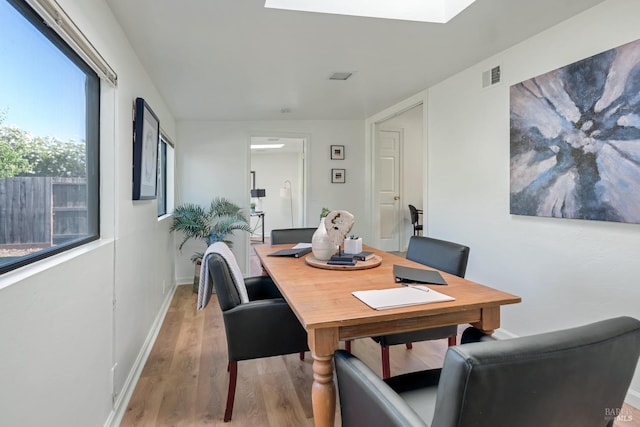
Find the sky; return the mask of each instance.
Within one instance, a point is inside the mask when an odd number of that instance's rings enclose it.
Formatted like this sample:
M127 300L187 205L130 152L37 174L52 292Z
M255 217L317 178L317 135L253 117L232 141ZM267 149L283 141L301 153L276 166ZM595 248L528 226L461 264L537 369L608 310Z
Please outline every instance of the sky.
M5 0L0 0L0 112L7 113L3 126L16 126L21 129L31 132L33 136L48 137L55 137L62 140L85 140L85 78L83 73L42 34Z

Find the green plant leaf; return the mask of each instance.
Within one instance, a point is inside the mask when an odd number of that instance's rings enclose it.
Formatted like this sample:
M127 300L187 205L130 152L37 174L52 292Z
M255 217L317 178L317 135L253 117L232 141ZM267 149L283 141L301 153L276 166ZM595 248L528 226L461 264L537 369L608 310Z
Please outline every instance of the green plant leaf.
M185 243L191 239L198 239L203 241L207 246L216 241L223 241L228 244L232 243L224 238L228 235L232 235L235 230L250 232L251 230L250 226L240 207L227 199L220 197L216 197L211 203L208 210L201 206L193 203L186 203L179 206L174 210L173 222L170 228L170 232L177 231L183 233L184 237L179 246L180 251ZM191 260L197 259L200 254L196 253Z

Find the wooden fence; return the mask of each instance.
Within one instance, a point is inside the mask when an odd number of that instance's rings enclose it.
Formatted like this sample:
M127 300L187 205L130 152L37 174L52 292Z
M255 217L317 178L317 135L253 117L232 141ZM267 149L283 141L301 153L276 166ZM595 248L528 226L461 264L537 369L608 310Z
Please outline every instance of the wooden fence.
M25 246L48 246L87 234L87 191L85 178L20 177L11 178L0 178L0 245L16 247Z

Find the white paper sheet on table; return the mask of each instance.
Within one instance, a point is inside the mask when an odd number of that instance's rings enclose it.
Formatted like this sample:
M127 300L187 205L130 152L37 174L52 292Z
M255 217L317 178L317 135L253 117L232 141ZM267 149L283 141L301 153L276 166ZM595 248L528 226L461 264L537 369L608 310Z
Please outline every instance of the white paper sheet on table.
M393 288L377 290L357 291L352 292L353 295L372 308L378 310L382 310L414 305L455 300L455 298L433 290L425 286L413 285Z
M298 243L291 249L296 249L311 248L312 246L312 244L310 243Z

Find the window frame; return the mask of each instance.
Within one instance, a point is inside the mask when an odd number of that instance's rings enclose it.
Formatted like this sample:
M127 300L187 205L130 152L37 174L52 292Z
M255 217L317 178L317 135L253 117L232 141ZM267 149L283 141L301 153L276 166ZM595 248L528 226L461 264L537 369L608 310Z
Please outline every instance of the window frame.
M157 216L161 217L167 214L167 199L166 201L167 191L166 187L167 181L166 173L167 169L167 144L161 133L158 145L158 171L157 176L158 180L157 187Z
M13 7L39 32L53 44L52 48L57 49L57 53L64 55L82 72L86 75L86 142L85 140L87 195L87 236L67 243L57 245L20 257L16 260L0 266L0 275L17 269L99 239L100 235L100 108L101 100L100 96L102 80L91 66L55 31L45 24L42 17L29 5L20 0L6 0L9 5Z
M175 153L175 148L173 143L161 129L159 141L158 158L158 187L157 197L158 209L157 213L158 219L173 213L173 190L174 192L173 182L174 166L173 161ZM161 201L162 201L165 209L161 209Z

